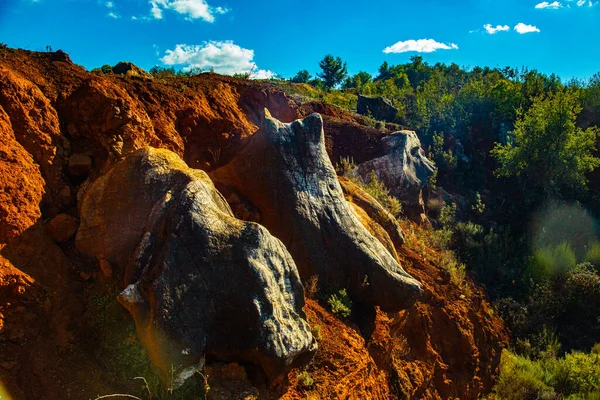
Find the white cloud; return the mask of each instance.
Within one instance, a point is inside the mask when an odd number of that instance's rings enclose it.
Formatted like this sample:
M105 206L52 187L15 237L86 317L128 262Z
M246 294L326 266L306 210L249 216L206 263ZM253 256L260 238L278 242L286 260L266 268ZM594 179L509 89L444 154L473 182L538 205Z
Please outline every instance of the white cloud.
M577 2L577 6L583 6L586 2L586 0L580 0Z
M109 8L109 9L114 7L114 2L110 1L107 1L105 4L106 7Z
M109 17L116 19L120 18L120 16L114 12L110 12L106 15Z
M385 54L392 53L419 52L426 53L430 53L439 50L443 50L458 49L457 45L453 43L447 44L437 42L432 39L420 39L418 40L414 40L400 41L391 46L386 47L383 51Z
M182 65L184 70L198 69L207 70L212 68L215 72L228 75L236 73L250 73L251 79L267 79L272 77L276 74L268 70L262 70L257 67L253 60L254 56L254 51L250 49L246 49L239 46L230 41L209 41L199 45L177 44L173 50L167 50L164 56L160 59L163 64L170 65Z
M495 27L494 28L491 24L488 24L484 25L484 29L485 29L487 33L492 34L492 35L498 33L496 32L505 31L509 31L510 29L511 28L507 25L498 25Z
M164 10L170 10L180 14L184 15L187 20L201 19L207 22L214 22L215 18L215 14L224 14L230 11L228 8L220 7L212 7L204 0L151 0L151 14L153 19L162 19Z
M276 75L275 73L269 70L258 70L254 72L251 72L250 79L271 79L275 77Z
M558 9L562 7L562 5L560 2L556 1L550 3L546 1L540 3L535 6L536 9Z
M514 30L520 34L524 34L538 32L539 34L540 30L536 26L530 25L525 24L520 22L514 28Z

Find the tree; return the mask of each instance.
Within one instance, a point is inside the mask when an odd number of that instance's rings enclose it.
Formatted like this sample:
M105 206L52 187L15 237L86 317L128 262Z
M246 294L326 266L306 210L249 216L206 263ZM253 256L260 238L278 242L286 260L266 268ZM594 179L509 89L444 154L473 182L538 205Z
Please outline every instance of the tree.
M369 73L364 71L360 71L360 72L353 76L347 78L342 87L345 89L355 88L359 90L366 84L372 82L372 77Z
M297 72L297 73L294 77L290 79L291 82L298 83L308 83L311 79L311 75L308 70L302 70Z
M593 155L598 131L597 127L591 127L585 130L576 127L576 118L581 110L577 95L562 88L555 93L534 98L531 108L525 113L519 111L511 141L505 145L497 144L492 153L500 165L495 172L498 177L522 177L526 188L542 188L546 193L555 194L562 189L585 189L587 182L586 174L600 165L600 160Z
M342 61L340 57L334 57L331 55L326 55L323 60L320 61L319 65L323 72L316 75L324 81L324 85L328 90L339 84L346 78L347 74L347 67L346 63Z
M389 78L389 64L386 62L388 61L384 61L382 65L379 67L378 72L379 74L376 80L385 80Z

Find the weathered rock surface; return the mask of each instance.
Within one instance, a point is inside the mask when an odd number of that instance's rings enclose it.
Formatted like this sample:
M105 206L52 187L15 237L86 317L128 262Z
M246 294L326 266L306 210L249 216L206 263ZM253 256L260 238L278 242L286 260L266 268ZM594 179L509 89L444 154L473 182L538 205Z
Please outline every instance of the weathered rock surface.
M273 118L266 112L264 125L252 138L245 148L227 165L212 172L211 177L230 191L237 191L259 209L262 223L287 246L297 265L303 280L318 275L320 282L347 289L351 297L368 304L381 306L385 310L400 310L411 306L421 292L421 285L405 272L385 247L362 226L346 202L334 169L325 150L322 116L314 114L304 119L285 124Z
M131 77L147 79L152 79L152 75L130 62L120 62L111 69L114 74L125 75Z
M393 122L396 118L398 111L388 100L382 97L370 97L359 95L357 105L357 113L363 115L370 116L379 121Z
M426 157L421 147L421 143L414 131L399 131L381 139L386 155L365 162L358 165L358 172L362 179L367 180L370 173L374 171L378 178L390 189L390 193L396 197L402 202L405 213L414 220L421 222L424 211L422 192L423 187L427 184L427 180L435 172L435 164Z
M91 169L92 165L92 159L88 156L84 154L74 154L69 158L68 165L68 170L70 175L76 177L83 177L87 175Z
M33 158L16 139L8 116L0 106L0 244L16 237L32 225L41 215L39 206L44 190L44 181L41 176L39 166L35 164Z
M78 228L79 224L77 220L72 216L68 214L62 213L55 217L45 225L45 230L56 242L61 243L67 242L76 232Z
M260 225L235 219L230 208L203 171L189 169L182 160L171 151L143 148L126 157L92 185L85 194L81 206L81 227L77 236L77 247L83 253L107 260L121 268L128 263L126 278L128 285L118 299L128 309L134 318L139 337L164 377L168 377L171 366L175 367L176 383L181 383L197 369L203 366L205 355L218 360L248 362L260 365L269 379L276 379L291 368L305 365L317 349L302 310L304 303L303 289L294 262L281 242Z

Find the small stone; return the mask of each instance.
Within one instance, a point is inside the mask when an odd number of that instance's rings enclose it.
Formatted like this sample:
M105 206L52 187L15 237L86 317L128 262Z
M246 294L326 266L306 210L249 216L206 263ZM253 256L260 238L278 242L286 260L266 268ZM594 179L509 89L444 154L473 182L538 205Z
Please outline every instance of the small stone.
M79 223L75 218L68 214L59 214L50 221L45 227L45 231L58 243L62 243L66 242L71 239L76 232L78 228Z
M69 158L68 167L68 171L71 176L78 177L82 177L87 175L91 169L92 164L92 160L89 156L82 154L74 154Z

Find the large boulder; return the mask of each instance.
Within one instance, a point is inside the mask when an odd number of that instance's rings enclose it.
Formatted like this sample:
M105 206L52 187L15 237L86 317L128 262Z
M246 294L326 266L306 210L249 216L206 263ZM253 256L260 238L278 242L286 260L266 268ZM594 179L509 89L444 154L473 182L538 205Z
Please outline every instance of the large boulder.
M359 95L357 105L357 113L362 115L369 116L377 120L381 121L394 122L396 118L398 111L388 100L382 97L370 97Z
M125 278L127 286L117 299L132 313L140 340L165 378L170 376L171 367L175 368L175 384L179 385L196 370L202 367L206 356L216 360L253 363L259 365L269 379L275 379L292 368L305 365L317 349L302 310L304 303L303 290L295 264L283 244L259 224L237 220L204 171L189 169L177 155L167 150L141 148L115 165L109 172L93 183L83 196L80 213L81 225L77 235L77 246L80 251L109 263L121 271L126 268Z
M386 155L359 164L357 170L362 179L367 181L372 170L376 175L390 190L390 193L402 202L405 213L411 218L420 222L424 214L424 206L422 194L422 190L429 178L435 172L435 164L425 156L419 139L414 131L402 130L382 138L382 144Z
M381 306L383 310L395 311L410 307L421 292L421 285L403 270L394 258L377 239L373 237L359 221L346 202L335 171L325 149L323 123L320 114L312 114L304 119L285 124L275 119L265 110L265 119L262 128L252 136L245 148L227 165L212 172L211 177L230 192L237 192L259 210L262 223L287 246L295 261L303 281L316 275L323 286L346 288L351 297L363 303Z

